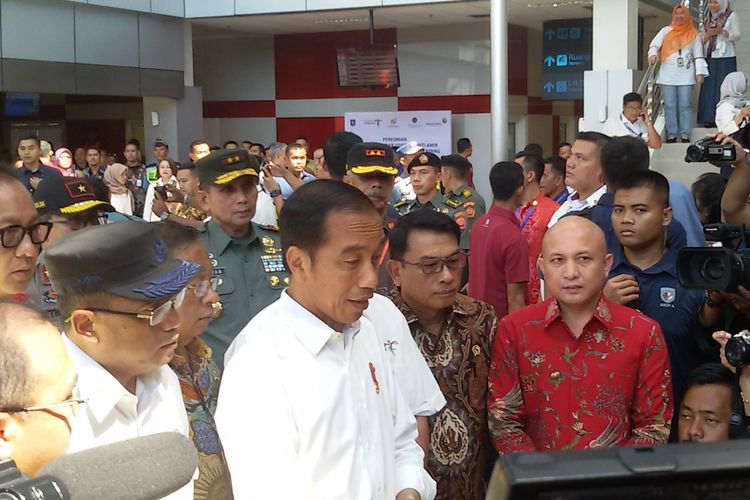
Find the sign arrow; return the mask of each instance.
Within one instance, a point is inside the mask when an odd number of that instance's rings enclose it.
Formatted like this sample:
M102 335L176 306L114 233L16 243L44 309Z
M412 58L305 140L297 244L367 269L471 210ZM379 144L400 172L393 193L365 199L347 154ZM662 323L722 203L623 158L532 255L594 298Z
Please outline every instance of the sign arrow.
M544 89L547 93L551 93L554 89L555 87L553 83L548 82L544 85Z
M545 32L545 36L547 39L548 40L552 40L555 36L556 32L554 30L550 29Z
M551 56L547 56L544 60L545 65L549 68L553 66L555 62L555 59Z

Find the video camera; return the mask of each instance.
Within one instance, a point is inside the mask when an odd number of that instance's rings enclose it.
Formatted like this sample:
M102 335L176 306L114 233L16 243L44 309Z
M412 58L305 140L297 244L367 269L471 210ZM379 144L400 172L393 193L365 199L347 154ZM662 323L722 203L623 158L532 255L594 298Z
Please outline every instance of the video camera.
M28 499L41 500L70 500L71 497L65 485L58 479L48 475L31 478L24 478L19 471L12 460L0 461L0 500L24 500Z
M748 233L744 227L727 224L711 224L704 227L704 231L707 241L714 242L721 242L722 247L687 247L680 250L678 254L676 266L677 276L680 283L685 288L736 292L739 285L750 288L750 250L746 249L748 245L743 245L744 250L736 250L740 247L734 243L739 240L744 244L748 239Z
M713 138L708 137L688 146L686 153L685 161L689 163L696 162L728 163L736 161L736 152L733 144L717 144Z

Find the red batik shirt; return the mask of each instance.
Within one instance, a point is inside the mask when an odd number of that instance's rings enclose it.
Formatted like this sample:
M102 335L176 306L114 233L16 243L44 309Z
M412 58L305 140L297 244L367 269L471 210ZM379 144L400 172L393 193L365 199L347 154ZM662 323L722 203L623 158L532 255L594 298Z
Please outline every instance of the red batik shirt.
M528 243L529 249L528 253L529 261L529 278L526 299L527 304L537 304L541 299L540 290L541 286L539 273L537 269L537 260L541 252L543 238L550 220L560 206L540 192L536 197L528 202L517 210L516 216L520 223L520 229Z
M490 375L489 426L496 449L500 452L562 450L606 447L620 445L653 445L667 442L673 410L670 369L665 342L658 324L635 310L609 302L602 297L593 316L577 340L563 321L555 298L526 307L502 319L494 343Z

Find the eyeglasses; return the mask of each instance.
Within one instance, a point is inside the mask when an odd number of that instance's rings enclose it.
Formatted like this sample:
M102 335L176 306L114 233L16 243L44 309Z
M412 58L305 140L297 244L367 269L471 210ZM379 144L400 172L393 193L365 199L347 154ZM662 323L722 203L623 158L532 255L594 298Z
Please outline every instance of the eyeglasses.
M18 247L27 233L30 236L32 243L38 245L44 243L48 238L52 224L51 222L38 222L30 226L13 225L0 228L0 243L3 248L10 249Z
M61 402L45 405L40 405L23 408L4 408L0 409L0 412L7 413L28 413L38 411L54 411L66 407L70 407L72 415L77 415L79 411L80 405L87 403L87 400L79 399L69 399Z
M208 293L209 287L215 291L216 291L219 285L220 278L216 277L212 277L212 278L201 281L194 285L190 285L185 288L188 289L193 289L195 294L197 298L203 298Z
M150 326L156 326L160 324L166 319L170 311L174 307L175 311L182 306L186 293L186 288L183 288L175 297L167 301L155 309L151 311L140 313L124 311L119 311L100 308L85 308L91 311L132 316L142 320L148 320Z
M429 257L423 258L418 262L410 262L403 260L399 261L404 264L418 266L424 274L436 274L442 272L446 265L450 270L458 270L462 269L466 266L468 258L467 254L463 251L459 251L444 258Z

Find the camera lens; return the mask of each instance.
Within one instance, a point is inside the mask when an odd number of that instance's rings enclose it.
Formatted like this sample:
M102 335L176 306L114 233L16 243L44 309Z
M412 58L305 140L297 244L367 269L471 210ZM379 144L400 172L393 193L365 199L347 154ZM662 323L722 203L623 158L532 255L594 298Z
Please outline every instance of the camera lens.
M748 358L750 355L750 347L745 339L740 336L735 336L728 341L725 347L725 355L728 362L731 365L738 368L748 364Z
M686 161L691 162L699 162L704 161L704 148L696 145L691 145L687 148L686 155Z
M721 279L727 271L724 259L717 257L709 257L704 263L701 270L701 276L708 281L715 281Z

